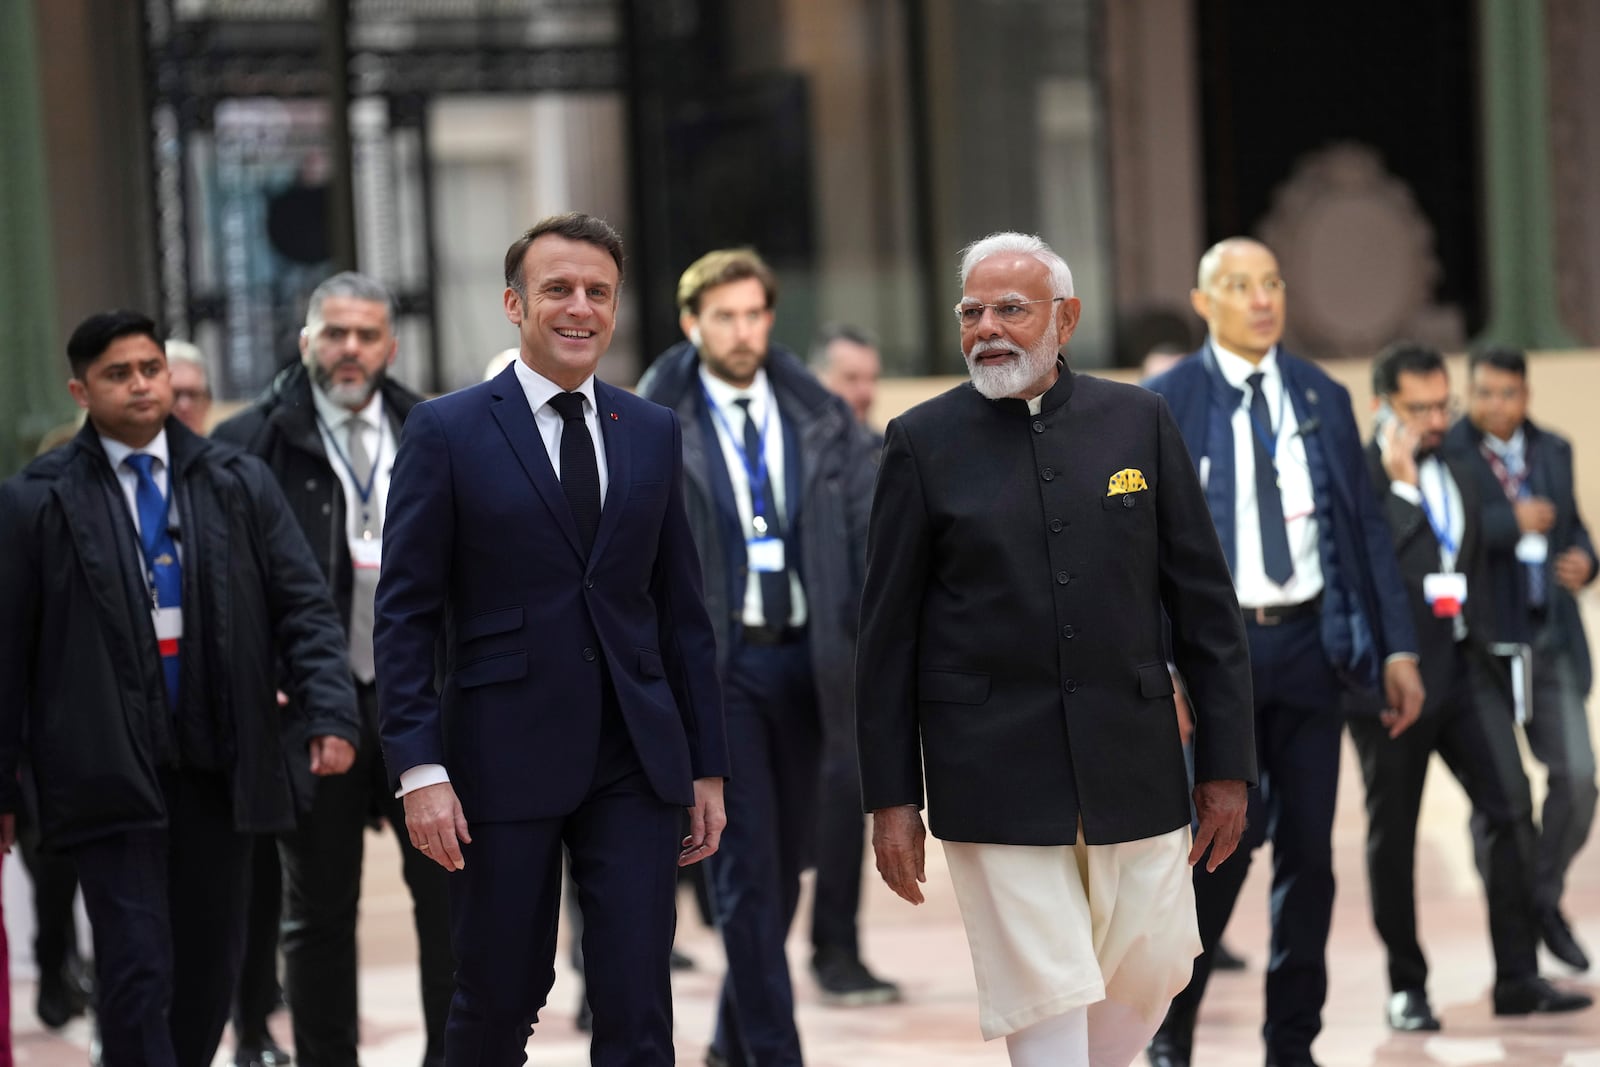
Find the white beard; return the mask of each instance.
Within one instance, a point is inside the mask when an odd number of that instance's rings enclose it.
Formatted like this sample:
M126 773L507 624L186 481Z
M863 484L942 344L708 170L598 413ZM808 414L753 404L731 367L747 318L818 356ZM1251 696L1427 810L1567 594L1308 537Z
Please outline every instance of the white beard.
M1008 342L997 340L978 342L970 352L964 354L975 389L982 395L991 400L1018 396L1031 385L1044 377L1057 360L1059 348L1048 330L1031 349L1023 349ZM974 362L976 357L1004 351L1013 354L1016 358L997 365L979 365Z

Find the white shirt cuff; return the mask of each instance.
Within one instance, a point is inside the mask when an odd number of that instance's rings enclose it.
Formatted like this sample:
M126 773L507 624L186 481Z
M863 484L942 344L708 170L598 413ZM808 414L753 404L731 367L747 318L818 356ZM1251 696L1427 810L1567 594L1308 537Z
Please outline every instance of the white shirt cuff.
M400 776L400 787L395 797L402 797L408 793L427 786L448 782L450 778L442 764L421 764L404 771Z
M1415 506L1422 506L1423 499L1420 489L1414 485L1393 479L1390 483L1390 490L1395 495Z
M1403 660L1415 663L1419 662L1419 654L1412 652L1395 652L1386 657L1384 663L1385 667L1394 662Z

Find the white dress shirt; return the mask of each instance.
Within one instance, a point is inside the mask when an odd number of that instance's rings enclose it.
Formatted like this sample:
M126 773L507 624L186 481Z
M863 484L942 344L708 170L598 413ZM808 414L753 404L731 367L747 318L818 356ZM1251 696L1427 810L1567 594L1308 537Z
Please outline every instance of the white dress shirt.
M1418 486L1395 480L1390 483L1391 493L1424 510L1424 516L1439 544L1439 573L1450 573L1458 570L1457 562L1465 527L1464 503L1458 487L1447 466L1436 456L1431 455L1418 462ZM1468 636L1464 614L1458 614L1454 621L1454 637L1459 641Z
M733 490L741 526L747 538L755 537L750 481L743 456L744 412L735 402L749 397L749 416L761 433L771 506L783 520L784 533L789 529L782 420L764 369L758 369L750 387L741 389L711 375L701 363L699 378L718 413L712 419ZM760 626L767 623L761 596L759 574L751 568L747 577L742 615L745 625ZM792 564L787 569L791 591L790 626L804 626L807 616L805 595Z
M386 419L381 391L375 391L364 408L354 413L334 403L318 388L313 385L312 395L323 445L331 466L342 486L346 502L347 534L350 539L360 538L363 532L363 504L354 475L349 465L349 421L356 418L374 473L371 495L365 506L375 531L381 531L386 508L386 500L397 443Z
M164 427L151 442L141 448L136 449L100 434L99 439L118 480L135 527L142 537L142 531L136 497L139 478L137 472L124 461L135 453L149 454L155 458L152 468L152 478L163 496L169 498L169 447ZM169 504L167 521L169 530L175 530L179 523L179 509ZM174 538L181 562L183 554L182 545L178 538Z
M528 366L519 358L514 364L516 376L531 410L553 470L560 477L560 441L565 419L548 403L551 397L566 391ZM595 379L591 374L575 391L584 396L584 420L593 442L597 465L602 506L605 500L609 482L606 454L595 398ZM402 772L397 797L423 787L449 781L447 770L441 764L422 764Z
M1276 346L1256 365L1216 344L1214 338L1208 342L1225 381L1245 394L1230 418L1235 452L1235 560L1234 581L1240 606L1248 611L1253 608L1299 604L1313 599L1324 588L1314 494L1304 442L1277 363ZM1258 371L1263 374L1262 388L1276 434L1276 465L1293 571L1287 583L1280 586L1266 575L1255 486L1255 429L1250 418L1251 390L1247 378Z

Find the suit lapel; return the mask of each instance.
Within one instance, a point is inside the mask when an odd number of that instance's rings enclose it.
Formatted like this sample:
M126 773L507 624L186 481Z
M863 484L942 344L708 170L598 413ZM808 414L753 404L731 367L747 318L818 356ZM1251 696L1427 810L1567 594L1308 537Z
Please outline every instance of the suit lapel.
M552 465L526 397L516 376L514 367L509 367L496 379L491 412L520 464L571 546L581 557L583 552L578 532L564 493Z
M605 459L608 477L607 491L592 553L594 559L603 552L620 521L620 515L625 506L631 485L631 443L630 428L615 410L613 390L596 378L594 383L597 414L605 447Z

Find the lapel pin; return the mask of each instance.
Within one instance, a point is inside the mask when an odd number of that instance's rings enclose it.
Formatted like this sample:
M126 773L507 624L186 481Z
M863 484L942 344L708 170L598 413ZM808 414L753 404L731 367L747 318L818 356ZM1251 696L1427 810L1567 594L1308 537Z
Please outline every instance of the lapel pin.
M610 418L615 421L619 421L619 415L615 412L610 412L609 415Z

